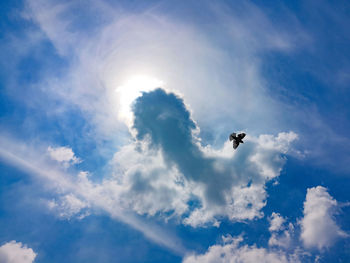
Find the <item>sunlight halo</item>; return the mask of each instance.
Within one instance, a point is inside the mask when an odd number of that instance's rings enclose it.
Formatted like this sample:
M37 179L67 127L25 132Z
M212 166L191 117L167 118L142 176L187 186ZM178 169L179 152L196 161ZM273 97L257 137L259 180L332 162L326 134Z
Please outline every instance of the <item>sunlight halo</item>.
M158 79L151 76L145 75L134 75L129 77L124 84L116 88L116 92L118 93L119 103L119 110L118 117L123 121L130 127L132 123L133 119L133 115L131 109L132 104L136 98L140 96L144 92L148 92L157 88L164 87L164 82Z

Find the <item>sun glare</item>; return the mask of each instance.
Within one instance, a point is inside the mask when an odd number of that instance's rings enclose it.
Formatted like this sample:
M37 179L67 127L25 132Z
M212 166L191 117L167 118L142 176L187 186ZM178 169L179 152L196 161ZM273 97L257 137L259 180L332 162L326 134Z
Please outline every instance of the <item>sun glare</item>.
M129 125L132 123L133 116L131 110L131 106L134 100L142 94L142 92L147 92L163 86L165 84L160 80L156 79L156 78L145 75L136 75L129 78L123 85L118 87L116 90L119 96L119 117Z

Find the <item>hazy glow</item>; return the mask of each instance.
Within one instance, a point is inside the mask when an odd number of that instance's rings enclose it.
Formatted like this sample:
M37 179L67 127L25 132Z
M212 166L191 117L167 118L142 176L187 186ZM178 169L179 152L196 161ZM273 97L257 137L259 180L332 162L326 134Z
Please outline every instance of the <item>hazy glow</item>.
M146 92L150 91L159 87L163 87L165 85L162 81L150 76L144 75L134 75L127 80L123 85L118 87L116 90L119 96L119 112L118 117L127 123L129 127L132 122L133 116L131 111L131 107L134 100L141 95L142 92Z

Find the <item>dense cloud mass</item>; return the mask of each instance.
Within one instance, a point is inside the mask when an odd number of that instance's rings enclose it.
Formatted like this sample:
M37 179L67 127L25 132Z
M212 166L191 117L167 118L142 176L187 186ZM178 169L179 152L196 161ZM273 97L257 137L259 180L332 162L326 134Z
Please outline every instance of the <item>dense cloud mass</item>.
M218 217L224 216L233 221L251 219L262 216L261 208L265 207L266 201L265 183L278 176L285 162L283 154L287 153L290 143L298 137L293 132L287 133L281 133L276 137L269 135L262 135L257 138L248 136L244 145L234 152L229 142L225 143L222 149L216 150L209 146L202 147L196 133L198 129L182 99L172 93L168 93L162 89L158 89L144 94L137 99L133 106L134 120L133 128L136 134L135 143L126 146L116 153L114 160L117 166L116 176L123 186L129 190L123 193L129 205L140 214L148 214L152 215L159 213L182 216L184 223L193 226L198 226L210 223L218 226Z
M24 245L20 242L13 241L9 242L4 244L5 245L0 246L0 262L3 263L32 263L36 257L36 253L30 248L29 248L25 245Z
M339 208L337 201L327 192L327 189L321 186L311 188L307 189L306 199L304 203L304 216L301 222L302 231L301 235L301 239L306 247L310 248L313 247L320 249L326 248L330 246L339 238L349 236L343 231L342 231L335 221L334 216Z

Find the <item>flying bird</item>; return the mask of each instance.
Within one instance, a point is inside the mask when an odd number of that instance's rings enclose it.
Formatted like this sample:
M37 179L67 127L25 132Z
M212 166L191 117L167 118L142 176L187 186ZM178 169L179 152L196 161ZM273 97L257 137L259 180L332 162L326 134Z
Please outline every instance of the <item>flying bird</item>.
M229 137L230 141L233 141L233 148L236 149L238 148L236 147L238 147L240 143L245 143L241 140L247 135L245 133L241 133L237 135L235 134L237 133L231 133Z

